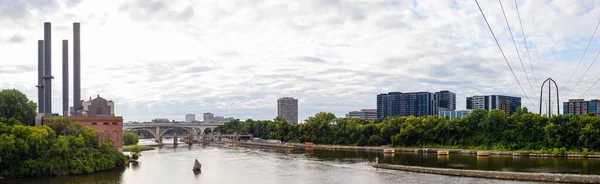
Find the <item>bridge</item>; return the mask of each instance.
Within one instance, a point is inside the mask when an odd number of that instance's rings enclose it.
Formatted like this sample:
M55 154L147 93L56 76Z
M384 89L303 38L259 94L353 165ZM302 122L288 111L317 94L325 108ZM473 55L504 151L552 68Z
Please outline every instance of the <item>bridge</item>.
M148 132L154 136L156 141L162 142L162 138L165 133L176 128L181 128L186 130L192 135L203 135L205 130L210 129L212 133L216 127L224 123L140 123L138 124L123 124L123 131L136 130L143 130Z

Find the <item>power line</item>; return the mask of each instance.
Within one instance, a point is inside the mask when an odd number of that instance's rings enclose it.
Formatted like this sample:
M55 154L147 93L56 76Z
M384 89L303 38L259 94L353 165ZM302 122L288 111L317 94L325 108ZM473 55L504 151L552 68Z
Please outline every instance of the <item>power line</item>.
M512 73L513 77L514 77L523 93L530 103L535 106L531 100L526 93L519 81L513 70L504 53L495 35L492 30L490 25L482 10L477 0L475 0L476 3L487 25L499 49L502 54L504 59Z
M600 56L600 50L592 62L586 70L583 75L578 81L575 86L572 86L574 87L570 89L570 94L573 90L573 89L577 87L579 83L580 83L587 73L593 64L594 64L598 57L599 54Z
M564 86L568 86L569 85L572 78L576 72L582 61L582 60L587 52L588 49L592 42L594 37L597 30L600 25L600 20L596 28L595 29L593 34L584 52L573 73L570 77L566 85ZM574 87L572 88L570 88L569 94L571 93Z
M589 68L588 66L588 68L584 74L585 77L585 75L591 67L593 64L597 59L600 54L600 50L594 59L592 63L592 65L591 63ZM589 86L591 87L587 89L579 98L583 97L583 95L584 95L594 86L595 86L598 81L599 79L600 81L600 77L592 86ZM577 84L579 84L579 82L583 79L583 75L582 77ZM572 88L574 88L578 85L576 85ZM572 90L571 91L572 93Z
M526 38L524 31L524 30L521 19L518 5L517 0L515 0L515 4L519 20L519 22L523 36L524 41L527 53L528 58L530 63L530 68L531 66L532 73L534 77L534 81L537 85L537 78L534 71L533 64L531 60L530 54L528 48L528 46ZM535 95L535 90L534 93Z
M511 36L511 38L513 42L514 47L519 59L521 65L525 75L528 83L533 93L535 94L535 90L534 90L528 77L528 75L526 71L520 55L520 53L516 44L516 42L512 33L511 28L508 21L506 16L505 11L501 2L501 0L498 0L500 4L504 18L506 22L509 32Z

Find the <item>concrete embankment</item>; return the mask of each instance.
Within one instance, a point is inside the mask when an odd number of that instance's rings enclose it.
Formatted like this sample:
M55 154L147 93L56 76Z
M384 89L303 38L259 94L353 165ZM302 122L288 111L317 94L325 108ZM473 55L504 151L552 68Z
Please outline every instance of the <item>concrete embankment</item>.
M600 175L591 175L569 174L536 173L511 172L497 171L468 170L459 169L435 168L412 166L384 164L376 164L372 166L376 168L398 170L404 171L425 173L446 175L457 176L474 177L496 179L517 180L528 181L551 182L574 183L600 183Z
M280 148L302 148L302 146L301 145L285 144L264 143L253 142L238 142L234 143L237 144L239 146L250 146L263 147Z
M448 154L468 154L475 155L479 152L485 151L490 155L497 155L520 156L543 157L581 157L596 158L600 158L600 155L594 155L572 154L563 155L545 154L527 153L523 153L511 151L501 151L479 150L453 149L433 148L401 148L385 147L363 146L354 146L332 145L316 145L312 148L319 149L346 150L354 150L371 151L375 151L382 152L387 149L394 149L394 152L409 152L432 153L438 153L438 151L448 151Z

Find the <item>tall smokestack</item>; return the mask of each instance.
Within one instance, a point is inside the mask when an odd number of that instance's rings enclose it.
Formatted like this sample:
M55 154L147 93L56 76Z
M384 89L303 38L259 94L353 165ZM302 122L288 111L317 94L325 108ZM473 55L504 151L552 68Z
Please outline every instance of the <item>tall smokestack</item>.
M51 70L52 66L51 57L51 23L49 22L45 22L44 25L44 60L44 68L45 72L44 81L44 88L45 92L44 93L45 107L44 109L45 113L50 114L52 113L52 86L51 81L53 78Z
M74 111L75 113L80 110L82 110L81 98L80 89L80 34L80 23L76 22L74 23L73 24L73 85L73 95Z
M62 88L63 95L62 99L63 101L63 116L68 116L68 112L69 104L68 99L69 101L68 84L68 57L68 40L63 40L62 43L62 58L63 63L62 74L63 72L62 80L63 90Z
M44 80L43 82L44 74L44 41L42 40L38 40L38 85L36 86L38 89L38 113L43 114L44 112L45 105L44 100L44 84L43 86Z

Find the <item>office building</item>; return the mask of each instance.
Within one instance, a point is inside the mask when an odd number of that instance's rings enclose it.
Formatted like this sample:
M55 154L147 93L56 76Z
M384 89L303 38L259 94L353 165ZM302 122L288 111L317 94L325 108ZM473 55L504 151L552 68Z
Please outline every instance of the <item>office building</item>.
M205 113L203 115L203 122L206 123L213 121L214 117L214 114L213 114L209 112Z
M185 122L187 123L191 123L195 121L196 121L195 114L186 114L185 117Z
M346 113L346 118L353 119L361 119L372 120L377 119L377 109L362 109L359 111L350 111L347 115Z
M438 92L435 93L435 100L437 104L437 110L438 112L443 111L454 111L456 108L456 94L446 90Z
M498 109L504 111L507 116L510 116L517 111L517 107L521 106L521 97L515 97L499 95L484 95L482 96L474 96L465 98L467 102L466 107L468 109L483 109L487 110Z
M583 99L571 99L567 102L563 102L563 114L585 115L586 114L590 113L594 113L596 117L600 117L600 100L596 99L594 99L590 101L586 101Z
M441 91L436 93L426 92L408 92L410 93L394 92L384 93L377 96L377 118L383 118L391 116L417 116L438 115L438 109L449 110L454 110L456 102L454 93L447 91ZM440 105L444 105L441 108Z
M448 119L460 119L469 115L472 111L473 110L458 110L454 111L441 111L440 110L439 115L447 118Z
M291 97L282 97L284 98L279 98L277 102L278 106L277 107L278 116L280 116L284 118L288 123L293 124L298 124L298 100Z

